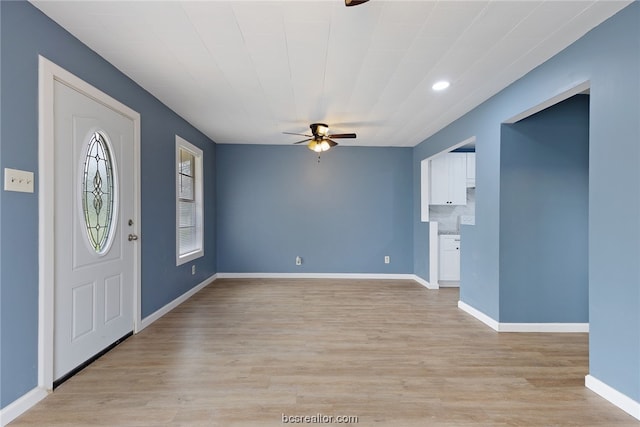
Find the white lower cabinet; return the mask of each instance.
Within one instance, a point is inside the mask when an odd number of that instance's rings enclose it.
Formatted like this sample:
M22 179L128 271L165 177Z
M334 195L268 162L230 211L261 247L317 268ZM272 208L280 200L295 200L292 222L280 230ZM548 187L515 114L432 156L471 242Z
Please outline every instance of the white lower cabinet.
M460 235L439 235L439 280L450 281L460 281Z

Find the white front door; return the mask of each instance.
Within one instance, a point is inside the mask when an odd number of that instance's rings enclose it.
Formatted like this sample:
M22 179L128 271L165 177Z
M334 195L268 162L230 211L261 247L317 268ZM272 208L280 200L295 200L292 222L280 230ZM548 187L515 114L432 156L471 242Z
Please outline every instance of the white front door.
M133 330L134 272L135 237L134 162L134 125L132 120L97 101L62 83L54 81L54 160L55 164L54 193L55 288L54 293L54 355L53 380L59 379Z

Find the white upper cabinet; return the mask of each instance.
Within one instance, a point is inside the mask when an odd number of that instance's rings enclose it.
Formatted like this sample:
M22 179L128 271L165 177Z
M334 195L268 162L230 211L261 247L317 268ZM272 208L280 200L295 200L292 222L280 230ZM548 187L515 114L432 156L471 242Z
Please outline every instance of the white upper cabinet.
M467 171L467 160L466 153L448 153L431 159L430 178L430 204L435 205L466 205Z
M476 164L475 153L466 153L466 186L469 188L475 188L476 184L475 175L476 177Z

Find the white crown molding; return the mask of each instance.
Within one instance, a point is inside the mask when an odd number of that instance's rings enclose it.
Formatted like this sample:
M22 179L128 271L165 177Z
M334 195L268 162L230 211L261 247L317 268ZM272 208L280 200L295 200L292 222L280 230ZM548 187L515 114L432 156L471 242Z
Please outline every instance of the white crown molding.
M636 401L601 381L591 375L587 375L585 378L585 386L589 389L635 418L640 420L640 402Z

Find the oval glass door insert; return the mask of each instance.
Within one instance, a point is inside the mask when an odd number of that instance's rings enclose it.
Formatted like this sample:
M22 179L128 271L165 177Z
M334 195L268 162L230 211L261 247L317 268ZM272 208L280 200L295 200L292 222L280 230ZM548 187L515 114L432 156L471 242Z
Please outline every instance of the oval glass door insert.
M82 192L81 196L87 237L90 245L97 254L104 254L110 245L112 238L112 229L115 224L114 207L116 197L114 181L114 163L105 136L100 132L93 132L90 136L83 165Z

